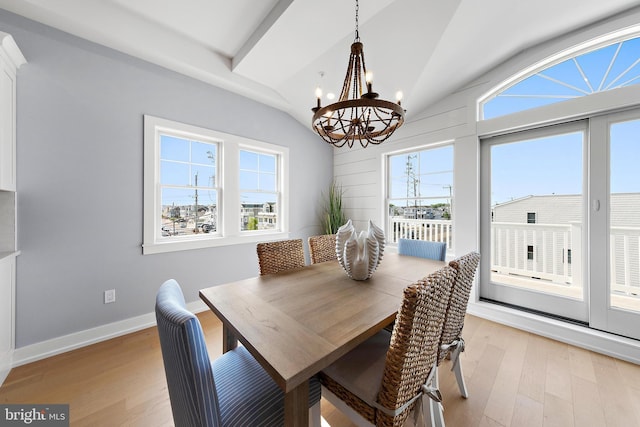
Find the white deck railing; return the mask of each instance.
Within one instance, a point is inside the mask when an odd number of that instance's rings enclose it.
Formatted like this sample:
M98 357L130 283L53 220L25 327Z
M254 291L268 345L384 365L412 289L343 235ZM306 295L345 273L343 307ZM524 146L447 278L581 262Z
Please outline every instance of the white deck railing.
M614 292L636 297L640 297L640 228L636 227L611 227L610 233L610 252L611 278L612 288Z
M491 270L497 273L547 280L555 284L582 287L582 265L584 257L582 253L582 225L578 223L560 225L544 224L522 224L493 222L491 226ZM613 291L618 294L640 297L640 228L622 227L611 227L610 243L611 286Z
M579 262L580 253L571 253L573 236L572 229L575 225L522 224L493 222L491 226L491 270L501 274L511 274L548 280L560 284L576 284L572 272L576 270L575 262ZM580 227L578 223L577 227L579 232Z
M583 287L582 270L583 257L582 250L582 223L560 224L527 224L492 222L491 227L491 252L490 256L491 270L496 273L527 278L542 279L557 285ZM613 292L640 298L640 228L626 227L612 227L610 238L611 285ZM390 217L389 222L388 243L397 243L400 238L445 242L449 252L452 248L452 220L409 219L401 217Z
M390 217L389 222L389 232L388 241L391 243L397 243L400 238L404 238L422 240L442 242L446 243L448 252L452 247L452 220L420 219L409 219L401 217Z

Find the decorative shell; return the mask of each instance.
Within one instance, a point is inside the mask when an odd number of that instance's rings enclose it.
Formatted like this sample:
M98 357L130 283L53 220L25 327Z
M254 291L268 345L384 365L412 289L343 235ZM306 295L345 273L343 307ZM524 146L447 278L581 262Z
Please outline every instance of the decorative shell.
M372 275L381 261L383 255L385 244L385 238L383 230L376 226L370 219L367 232L363 231L358 235L352 223L351 218L344 225L339 228L336 234L336 250L337 258L349 277L355 280L366 280Z

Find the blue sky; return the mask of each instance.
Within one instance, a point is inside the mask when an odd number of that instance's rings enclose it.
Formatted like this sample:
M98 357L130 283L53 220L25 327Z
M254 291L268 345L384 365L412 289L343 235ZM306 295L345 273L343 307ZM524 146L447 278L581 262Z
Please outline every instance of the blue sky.
M501 203L529 195L569 194L581 194L583 190L583 132L574 132L567 134L509 144L494 145L491 149L491 204ZM610 165L610 184L612 193L640 192L640 169L637 164L640 159L640 120L615 123L611 128ZM601 144L605 141L591 141L595 144Z
M598 49L564 61L535 74L506 89L496 97L486 102L483 107L483 118L488 119L514 112L563 101L569 99L620 87L640 84L640 38L635 38Z
M582 142L583 136L582 132L574 132L568 134L513 143L498 144L491 147L491 204L501 203L529 195L570 194L580 194L582 190L582 164L583 160Z
M160 166L161 182L167 185L198 187L198 205L217 205L216 179L217 174L215 161L218 155L218 145L211 143L200 142L168 135L161 135ZM244 150L240 150L239 171L239 187L244 190L240 195L242 202L255 203L276 202L276 177L277 159L275 155ZM163 188L162 193L162 205L172 205L181 206L195 204L195 188Z
M407 162L411 161L411 168L414 174L416 183L415 192L413 187L414 179L410 177L410 196L438 198L425 203L427 204L448 202L449 195L453 184L453 145L399 155L391 156L389 160L389 174L391 178L389 190L391 199L407 198ZM403 202L399 200L391 202L399 206L404 206Z
M613 125L611 131L611 152L610 157L611 169L610 178L611 192L618 193L640 192L640 120L617 123Z

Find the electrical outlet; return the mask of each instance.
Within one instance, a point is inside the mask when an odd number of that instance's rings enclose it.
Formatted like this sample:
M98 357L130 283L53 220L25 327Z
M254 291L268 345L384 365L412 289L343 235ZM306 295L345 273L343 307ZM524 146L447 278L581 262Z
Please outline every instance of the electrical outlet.
M115 302L116 298L115 293L115 289L110 289L112 290L108 290L104 291L104 304L112 303Z

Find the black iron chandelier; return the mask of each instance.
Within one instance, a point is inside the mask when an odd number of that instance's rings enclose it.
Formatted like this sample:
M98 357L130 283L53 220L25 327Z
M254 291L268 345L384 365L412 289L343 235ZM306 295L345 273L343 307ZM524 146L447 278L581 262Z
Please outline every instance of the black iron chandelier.
M355 39L351 47L351 51L348 67L339 100L326 106L321 107L321 90L316 90L317 106L313 108L312 128L327 142L339 148L347 144L350 149L357 140L364 149L370 144L378 145L388 139L404 122L405 111L400 104L401 92L397 94L398 101L394 102L378 99L378 94L372 91L372 74L367 72L364 58L363 45L360 41L358 29L358 20L359 4L356 0L355 27ZM363 92L363 83L366 83L366 92Z

